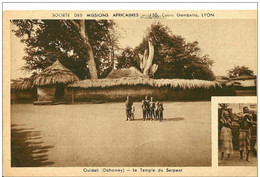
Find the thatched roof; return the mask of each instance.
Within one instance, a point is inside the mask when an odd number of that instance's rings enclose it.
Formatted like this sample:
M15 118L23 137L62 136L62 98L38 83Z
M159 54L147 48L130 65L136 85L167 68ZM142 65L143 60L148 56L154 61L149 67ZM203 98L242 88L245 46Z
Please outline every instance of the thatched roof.
M35 79L33 83L35 85L52 85L57 83L61 83L66 84L73 83L74 81L78 81L79 79L77 76L64 66L57 60L54 64L50 66L45 69L39 74L35 77Z
M114 79L126 77L131 78L145 78L145 76L138 70L134 67L129 67L131 68L125 68L116 70L112 70L108 75L106 78L109 79Z
M16 90L29 90L33 88L33 82L32 78L25 78L23 79L13 80L11 84L11 89Z
M256 76L255 75L251 76L243 75L242 76L238 76L233 78L230 79L232 80L247 80L256 79Z
M119 79L111 79L85 80L81 80L69 85L69 87L80 88L103 88L107 87L124 86L146 85L148 85L153 87L157 87L168 86L172 88L179 88L188 89L203 88L210 89L208 88L223 87L220 83L213 81L198 80L194 79L193 80L179 79L159 79L139 78L123 78Z

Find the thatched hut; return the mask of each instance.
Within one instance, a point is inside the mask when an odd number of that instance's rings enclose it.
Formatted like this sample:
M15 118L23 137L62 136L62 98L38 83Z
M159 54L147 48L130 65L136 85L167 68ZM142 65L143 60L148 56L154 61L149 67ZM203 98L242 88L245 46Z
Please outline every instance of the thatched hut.
M41 102L51 102L55 100L60 100L64 99L64 96L66 91L67 85L74 82L80 80L77 76L64 66L57 60L54 64L48 67L35 77L33 84L37 87L37 100Z
M36 96L36 89L33 85L33 77L29 77L31 78L27 78L14 80L11 81L11 103L20 102L30 102L35 101L37 97Z
M137 70L133 68L125 69L115 70L110 73L106 79L90 80L84 80L78 81L73 83L68 86L68 93L67 97L73 97L73 100L78 101L91 101L95 100L110 101L124 101L127 95L131 96L133 100L138 101L142 100L146 95L152 96L157 100L210 100L211 96L224 95L234 95L233 87L228 87L224 85L214 81L197 80L195 79L191 80L181 79L156 79L146 78L142 73Z
M113 79L122 78L126 77L124 78L145 78L145 76L138 70L134 67L129 67L131 68L125 68L116 70L112 70L108 75L106 78L109 79Z

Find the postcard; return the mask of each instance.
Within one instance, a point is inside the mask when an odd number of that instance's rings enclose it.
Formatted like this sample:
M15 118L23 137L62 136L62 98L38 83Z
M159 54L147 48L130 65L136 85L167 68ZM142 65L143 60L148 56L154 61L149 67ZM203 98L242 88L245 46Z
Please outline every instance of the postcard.
M59 10L61 11L3 11L3 165L3 176L187 176L257 176L257 91L257 10L100 10Z

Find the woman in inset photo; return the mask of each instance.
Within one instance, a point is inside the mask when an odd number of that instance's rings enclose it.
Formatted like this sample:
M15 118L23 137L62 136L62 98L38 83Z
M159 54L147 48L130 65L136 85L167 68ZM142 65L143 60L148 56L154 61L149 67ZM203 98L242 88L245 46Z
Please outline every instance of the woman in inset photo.
M227 110L223 110L221 120L220 118L221 128L220 136L221 144L221 160L223 160L224 156L224 154L227 154L227 158L228 160L230 159L230 155L233 154L232 134L232 132L231 127L232 123L229 112Z

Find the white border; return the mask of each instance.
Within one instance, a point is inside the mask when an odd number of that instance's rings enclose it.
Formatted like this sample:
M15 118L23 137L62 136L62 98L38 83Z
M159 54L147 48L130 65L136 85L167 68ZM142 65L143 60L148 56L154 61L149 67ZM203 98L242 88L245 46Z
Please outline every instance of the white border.
M165 2L149 2L141 1L138 3L133 3L136 1L128 2L124 2L118 3L118 1L108 2L106 0L100 1L85 2L80 0L75 3L57 3L59 2L51 3L47 3L52 1L46 1L46 3L32 3L31 4L29 0L28 3L19 3L3 2L3 10L257 10L257 2L245 3L240 2L238 3L218 3L214 2L210 3L206 3L202 1L202 3L198 2L186 3L163 1Z

